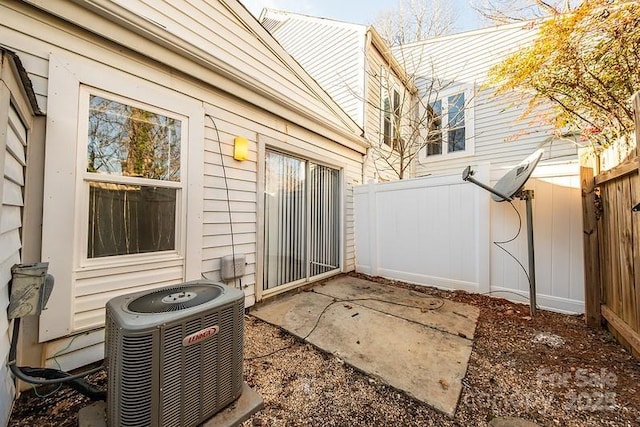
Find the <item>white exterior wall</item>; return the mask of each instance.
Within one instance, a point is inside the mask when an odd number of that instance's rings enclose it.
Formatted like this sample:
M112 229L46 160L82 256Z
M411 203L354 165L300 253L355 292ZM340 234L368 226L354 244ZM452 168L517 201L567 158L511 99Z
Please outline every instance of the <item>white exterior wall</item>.
M193 147L199 154L187 167L192 170L188 184L201 194L200 200L187 206L187 215L196 231L188 231L187 245L187 265L177 261L162 261L139 268L116 268L95 272L77 265L68 273L52 264L51 269L58 279L47 312L40 325L40 341L46 341L43 356L49 365L59 364L64 369L70 369L103 358L104 302L117 295L204 276L214 280L219 278L219 257L232 253L225 188L215 125L219 132L230 195L234 234L235 252L247 254L247 274L243 277L247 306L254 304L256 283L260 283L260 253L258 227L261 216L256 204L262 189L257 188L260 146L273 147L332 165L344 171L344 247L343 270L352 270L355 264L354 253L352 186L361 183L362 153L346 146L357 147L353 139L339 136L347 127L342 116L333 112L338 106L319 97L311 96L309 87L290 75L286 78L272 77L288 69L271 58L262 58L266 47L248 43L240 33L244 27L223 8L212 10L216 2L185 2L185 9L195 4L211 13L206 26L190 26L195 18L206 19L195 10L166 12L163 17L171 16L195 38L210 30L211 50L216 52L215 43L224 35L235 34L233 55L248 61L263 61L267 68L263 69L255 62L254 79L276 79L269 82L284 94L289 94L301 109L296 113L300 123L311 128L307 129L292 121L274 114L274 100L263 94L259 107L247 101L234 82L193 62L181 67L188 75L56 19L22 4L0 5L0 43L20 53L42 106L47 114L49 164L60 164L55 147L61 140L55 137L56 122L70 120L72 134L78 125L76 117L68 117L67 110L52 107L70 104L68 88L49 85L49 78L62 70L73 77L69 84L71 89L80 83L95 85L102 81L107 87L97 87L127 97L127 90L164 93L199 107L200 142ZM128 38L131 46L177 66L185 59L133 34L124 34L121 27L110 28L109 23L96 15L91 17L94 26L105 30L111 38ZM45 194L43 257L50 256L55 245L46 238L53 225L68 217L52 210L55 203L46 204L50 194ZM250 159L239 163L231 158L234 136L245 136L250 142ZM69 6L69 17L87 23L87 12L71 4L52 2L52 7ZM140 4L145 16L161 19L152 11L159 8L159 2L150 1L148 6ZM309 129L322 128L321 120L327 121L322 135ZM143 270L153 271L156 276L151 283ZM62 226L74 232L73 222ZM225 28L230 32L211 31L216 28ZM314 115L305 113L305 109L314 110ZM101 75L113 77L100 81ZM56 241L59 246L71 243ZM179 32L170 25L169 30Z
M396 75L385 77L381 76L381 70L388 70L388 64L380 52L373 43L369 43L366 52L366 95L364 133L365 137L375 149L370 149L365 163L365 181L373 179L381 182L398 180L398 176L394 169L398 169L399 162L397 153L384 144L383 139L382 111L383 85L388 85L394 78L399 81ZM400 94L402 102L409 99L410 95L406 91ZM405 178L412 176L412 170L408 169L405 174ZM398 90L404 90L403 86L398 83ZM381 154L386 158L381 158Z

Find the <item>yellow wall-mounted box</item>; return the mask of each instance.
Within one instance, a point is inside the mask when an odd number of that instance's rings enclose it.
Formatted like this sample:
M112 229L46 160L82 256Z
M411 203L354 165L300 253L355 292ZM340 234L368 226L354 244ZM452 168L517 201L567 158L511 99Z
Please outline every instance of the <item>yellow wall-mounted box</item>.
M237 136L234 140L234 152L233 156L235 160L241 161L248 160L249 156L248 140L246 138Z

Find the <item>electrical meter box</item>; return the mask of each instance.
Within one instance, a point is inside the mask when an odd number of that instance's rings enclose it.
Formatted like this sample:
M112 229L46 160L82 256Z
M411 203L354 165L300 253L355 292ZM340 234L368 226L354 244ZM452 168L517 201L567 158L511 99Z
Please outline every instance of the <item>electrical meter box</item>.
M13 319L31 315L40 315L42 311L45 307L53 288L54 281L52 275L47 274L48 267L48 263L35 263L33 264L16 264L11 268L12 276L10 288L10 301L8 309L8 318Z

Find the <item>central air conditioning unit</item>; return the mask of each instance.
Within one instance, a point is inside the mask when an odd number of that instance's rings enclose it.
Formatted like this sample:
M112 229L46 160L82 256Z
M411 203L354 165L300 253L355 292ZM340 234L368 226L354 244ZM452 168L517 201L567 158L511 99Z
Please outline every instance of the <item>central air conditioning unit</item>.
M106 304L106 333L105 356L108 373L107 419L110 426L155 426L162 427L199 425L239 397L242 387L244 293L238 289L207 281L193 281L178 285L116 297Z

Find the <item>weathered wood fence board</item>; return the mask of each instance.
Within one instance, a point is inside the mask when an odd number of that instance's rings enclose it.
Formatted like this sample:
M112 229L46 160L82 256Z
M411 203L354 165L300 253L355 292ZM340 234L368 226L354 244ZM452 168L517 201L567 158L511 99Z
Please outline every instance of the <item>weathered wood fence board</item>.
M600 324L603 317L609 328L621 343L640 356L640 213L632 210L640 201L640 158L636 147L621 164L612 169L593 176L593 171L598 169L599 165L594 168L584 160L581 174L583 191L583 214L585 262L585 297L586 319L589 324L595 326ZM634 101L636 112L636 139L640 142L640 94L636 94ZM594 216L598 225L594 227ZM594 196L599 195L599 200Z
M583 221L583 233L585 280L585 315L587 323L591 326L598 326L602 323L600 305L602 298L602 290L600 284L600 243L598 240L596 199L594 175L594 167L582 165L580 169L580 175L582 191ZM591 163L595 164L595 159L591 157ZM589 162L589 159L583 159L583 163Z
M603 210L598 230L600 236L601 262L602 310L610 328L633 348L636 353L640 354L640 309L639 286L636 278L640 274L638 262L640 247L640 214L631 210L640 200L640 180L637 167L634 169L628 168L629 161L620 167L625 168L626 173L622 174L617 171L609 176L607 180L598 179ZM637 165L637 156L632 161Z

